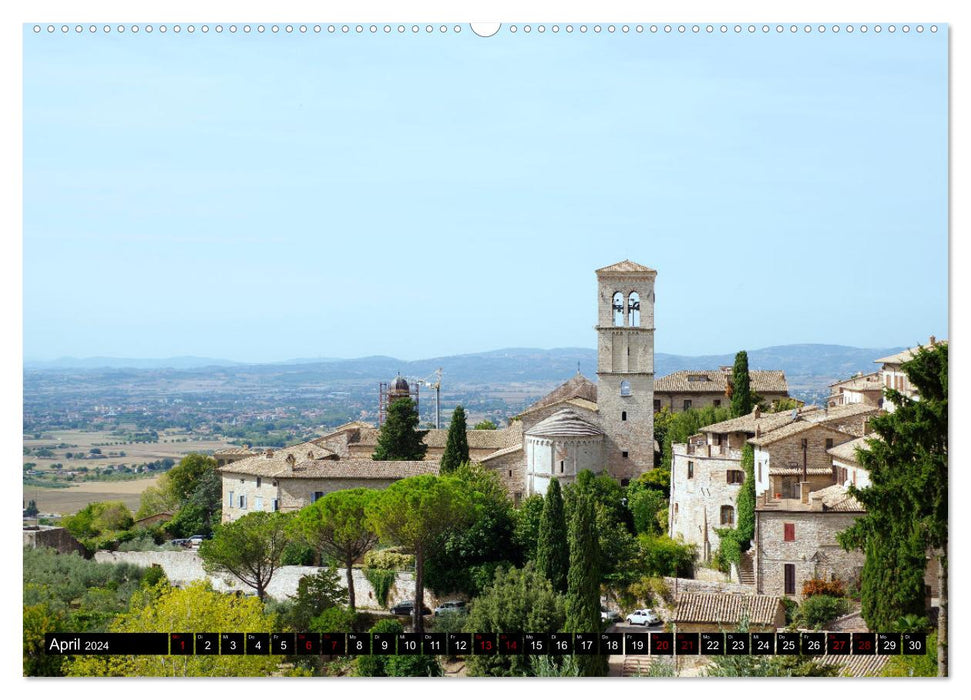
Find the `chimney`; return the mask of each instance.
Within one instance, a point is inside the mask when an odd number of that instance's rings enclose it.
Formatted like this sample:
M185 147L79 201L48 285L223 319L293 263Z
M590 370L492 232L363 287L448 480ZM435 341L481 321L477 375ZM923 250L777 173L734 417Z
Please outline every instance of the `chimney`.
M811 486L809 482L805 481L800 482L800 488L801 502L804 504L808 504L810 491Z
M296 461L296 459L292 453L291 453L286 456L286 461L289 467L289 471L291 472L294 470L294 466Z
M936 339L934 335L931 335L929 339L930 343L931 347L932 346L936 345Z
M272 458L274 454L273 450L268 448L265 453L265 457L268 458Z
M759 419L761 415L761 411L759 406L757 404L753 410L753 415L756 420L758 420Z

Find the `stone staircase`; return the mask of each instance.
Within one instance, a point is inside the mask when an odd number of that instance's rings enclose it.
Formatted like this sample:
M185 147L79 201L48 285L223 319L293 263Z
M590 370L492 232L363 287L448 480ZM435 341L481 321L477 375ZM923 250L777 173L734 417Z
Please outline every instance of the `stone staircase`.
M621 677L632 677L643 676L647 674L650 668L653 659L647 655L629 655L624 657L621 673Z
M755 587L755 580L753 555L751 551L741 554L740 564L738 568L739 582L743 585Z

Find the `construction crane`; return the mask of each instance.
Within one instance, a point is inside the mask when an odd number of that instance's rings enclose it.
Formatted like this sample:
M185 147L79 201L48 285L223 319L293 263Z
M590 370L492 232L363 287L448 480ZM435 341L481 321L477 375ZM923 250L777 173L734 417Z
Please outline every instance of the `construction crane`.
M442 374L442 368L438 368L433 374L435 381L431 382L431 376L425 379L416 380L420 385L429 388L434 389L436 393L436 401L435 405L436 409L436 419L435 423L436 429L440 429L441 425L440 417L440 393Z

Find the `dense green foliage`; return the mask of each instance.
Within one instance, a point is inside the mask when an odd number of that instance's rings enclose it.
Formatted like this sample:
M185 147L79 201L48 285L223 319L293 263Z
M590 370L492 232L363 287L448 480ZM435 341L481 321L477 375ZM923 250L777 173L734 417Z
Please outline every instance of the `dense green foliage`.
M142 494L137 517L141 518L172 511L174 517L164 525L164 531L174 537L188 537L198 534L209 536L221 518L222 498L221 478L216 470L216 460L209 456L193 453L186 456L176 465L160 476L156 484L147 488Z
M419 613L424 603L424 573L426 557L434 552L435 542L462 528L474 518L473 503L464 486L455 478L424 475L403 479L392 484L366 506L367 518L382 538L405 547L415 554L415 578L416 588L415 625L417 633L423 631L425 622Z
M266 614L261 602L254 598L214 592L206 583L196 582L183 589L170 587L164 583L133 594L129 611L118 616L109 629L113 632L156 632L167 633L177 630L190 633L218 630L232 630L236 632L272 632L280 629L275 616ZM135 656L110 655L106 656L78 656L70 658L65 664L66 676L164 676L187 677L237 676L266 677L278 672L282 657L269 655L157 656L153 655Z
M667 470L668 480L664 482L665 495L668 495L670 468L672 457L671 445L685 443L689 437L698 433L702 427L730 419L732 415L729 408L708 406L698 409L690 409L676 413L671 413L663 410L655 415L655 436L662 450L662 468ZM660 471L656 468L654 472Z
M292 531L313 548L330 556L340 563L345 569L350 608L354 610L356 603L352 571L354 563L376 545L378 540L377 532L366 517L366 508L380 493L372 489L359 488L331 492L298 512L292 524Z
M800 606L797 617L802 626L814 629L824 629L837 618L849 612L849 605L846 599L823 594L808 597L804 599Z
M133 524L133 516L125 504L120 501L90 503L74 515L62 518L62 525L90 551L115 544Z
M366 677L436 677L442 675L442 669L436 657L421 655L375 655L359 656L356 662L355 675ZM384 633L397 635L404 632L404 627L395 619L386 619L378 622L370 629L370 633Z
M376 448L372 456L373 460L411 461L424 459L427 448L423 441L425 431L419 431L419 417L417 408L411 398L401 398L390 403L385 421L380 429Z
M347 604L347 593L341 584L339 574L334 567L318 570L317 574L304 575L298 583L296 595L291 597L292 604L282 621L287 628L296 631L313 630L315 621L328 610L341 607Z
M593 492L593 481L591 472L581 472L576 481L569 523L569 541L570 561L566 599L564 632L599 632L601 628L601 607L600 602L601 562L600 545L597 530L596 507ZM576 656L580 676L606 676L606 658L601 656Z
M288 518L281 513L270 513L258 511L250 513L238 519L217 528L213 539L204 541L199 548L199 555L207 572L228 572L245 584L255 589L261 601L266 597L266 588L276 570L280 566L283 552L289 542L288 527Z
M697 552L695 546L683 544L665 535L655 536L641 535L637 538L638 550L636 571L643 576L675 576L685 578L692 578Z
M486 419L476 424L473 428L475 430L497 430L498 426L492 421L488 419Z
M946 675L947 604L946 585L947 553L948 435L948 345L943 343L929 348L922 348L901 366L921 398L913 400L892 389L885 389L886 399L896 405L896 411L871 419L874 437L867 441L868 450L857 450L857 459L870 475L870 485L863 490L850 486L850 492L866 507L866 514L856 520L853 526L838 537L843 547L862 549L866 555L860 583L863 617L871 629L888 629L898 619L906 615L924 615L923 579L926 566L926 553L933 551L944 573L939 626L941 673Z
M742 451L741 465L744 471L745 477L740 489L736 504L737 514L737 523L735 528L718 529L720 551L715 561L724 566L733 563L737 566L741 563L741 555L750 549L754 537L755 515L755 502L754 447L746 443Z
M733 417L739 417L752 412L755 404L751 391L747 352L743 350L737 353L734 363L730 388L731 392L731 413Z
M920 656L902 655L891 656L887 663L881 671L880 676L887 677L933 677L938 675L938 668L937 633L933 632L927 636L926 653Z
M474 596L492 581L497 567L501 564L520 565L522 558L516 540L516 516L511 502L498 474L477 464L462 463L452 474L452 481L468 502L470 510L464 523L441 534L429 549L426 556L425 580L428 587L441 594L456 591L463 591Z
M440 463L440 473L444 475L452 472L462 464L469 462L469 448L467 438L467 429L465 412L462 406L457 406L454 410L448 430L446 443Z
M539 528L536 551L536 567L551 583L555 591L565 593L567 589L567 577L570 561L569 545L565 536L567 532L564 505L559 482L554 476L550 481L544 502Z
M23 650L24 676L61 676L61 666L66 657L48 656L43 651L44 633L49 631L104 632L116 615L126 610L133 594L144 586L153 585L164 579L160 568L147 569L127 564L107 564L85 559L76 554L60 554L49 548L24 548L23 553Z
M382 608L387 608L388 598L389 593L396 579L396 570L366 567L363 570L365 577L371 585L374 592L375 599Z
M496 574L493 582L473 603L466 622L466 630L476 632L539 632L543 633L559 631L565 622L565 604L563 596L556 593L547 578L529 562L523 569L500 569ZM530 659L524 655L484 655L466 657L470 676L514 676L531 675Z
M653 485L639 478L631 482L627 489L628 508L629 506L633 519L635 532L639 534L659 535L667 531L667 515L668 501L665 497L664 492Z
M593 505L595 518L595 530L598 541L598 569L601 577L627 579L630 575L628 564L636 554L637 546L633 533L634 527L633 517L627 503L625 490L617 481L606 475L594 476L592 472L584 470L577 477L576 482L563 488L566 517L568 523L572 522L574 509L579 494L586 493Z
M522 500L518 508L514 511L515 525L514 539L525 560L531 560L535 559L537 551L540 523L545 504L544 498L538 494L534 494Z

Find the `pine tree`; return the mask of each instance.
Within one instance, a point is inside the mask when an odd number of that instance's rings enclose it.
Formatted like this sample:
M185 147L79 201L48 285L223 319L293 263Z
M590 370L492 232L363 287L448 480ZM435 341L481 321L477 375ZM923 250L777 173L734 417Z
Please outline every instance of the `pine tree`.
M554 476L551 480L544 500L537 541L536 565L538 570L550 581L555 591L563 593L567 592L567 579L570 563L570 552L567 534L563 500L558 480Z
M440 464L440 473L444 475L453 471L460 465L469 461L469 450L467 436L466 416L463 408L460 404L454 410L448 431L446 444Z
M743 350L737 353L733 369L731 389L731 409L733 417L738 417L750 413L753 409L753 401L750 388L750 383L747 352Z
M565 632L599 633L601 625L600 586L600 553L596 522L595 505L592 496L588 491L578 488L573 500L569 537L569 549L570 559L567 588ZM581 676L606 676L606 659L602 656L575 656ZM583 483L578 480L577 487Z
M870 485L863 490L850 486L850 491L865 507L866 513L838 538L843 547L863 549L867 558L860 578L864 618L871 629L889 629L901 616L924 613L923 582L927 553L932 553L939 565L938 674L947 676L947 639L948 609L947 578L948 515L948 345L943 343L928 348L921 348L902 367L920 398L911 399L892 389L885 390L886 399L895 405L895 412L872 419L871 426L879 439L867 440L868 449L856 451L859 462L870 474Z
M418 431L419 417L414 403L410 398L404 397L396 400L390 404L385 422L381 427L375 451L372 455L372 459L386 461L415 461L424 459L427 447L423 442L425 431Z

